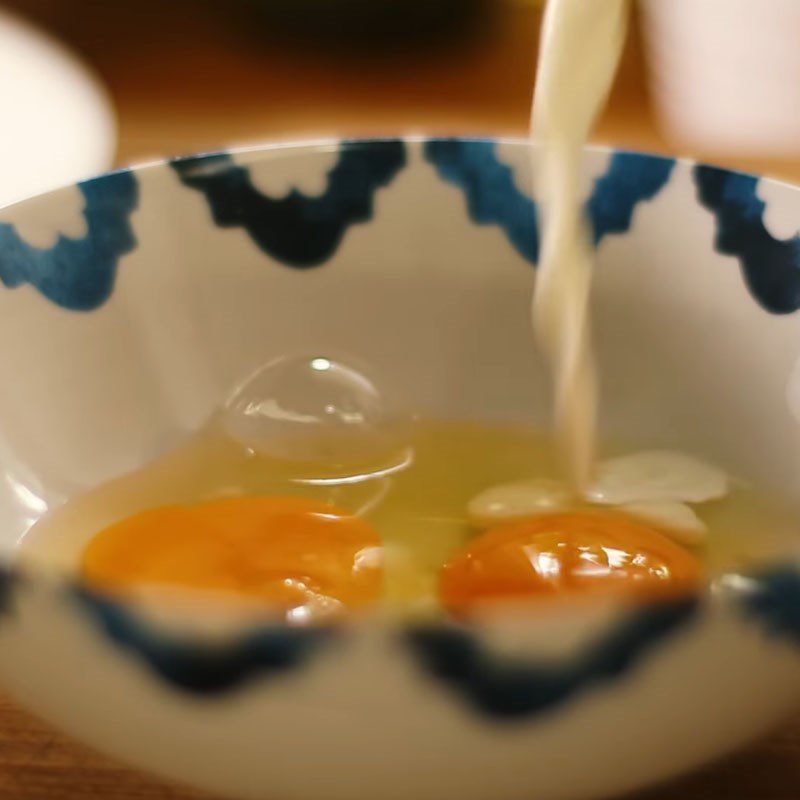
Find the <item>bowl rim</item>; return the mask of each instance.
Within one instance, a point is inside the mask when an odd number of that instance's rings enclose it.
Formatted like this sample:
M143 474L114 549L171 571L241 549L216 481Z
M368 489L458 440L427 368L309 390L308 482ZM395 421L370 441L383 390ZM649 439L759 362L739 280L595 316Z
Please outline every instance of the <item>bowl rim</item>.
M208 159L222 155L267 154L284 151L288 152L311 151L327 148L346 146L357 147L399 142L410 144L419 144L429 142L453 142L500 145L509 145L517 147L539 148L543 143L521 135L495 135L489 134L451 135L415 133L383 136L344 137L326 136L280 140L268 140L241 144L135 161L96 174L76 182L66 182L41 192L0 205L0 215L12 209L76 186L90 185L118 174L131 172L136 174L159 170L184 161ZM732 175L751 178L790 189L800 191L800 180L796 183L775 176L748 171L686 156L597 142L587 142L582 149L585 154L605 154L620 153L635 156L665 159L685 168L696 166L710 167Z

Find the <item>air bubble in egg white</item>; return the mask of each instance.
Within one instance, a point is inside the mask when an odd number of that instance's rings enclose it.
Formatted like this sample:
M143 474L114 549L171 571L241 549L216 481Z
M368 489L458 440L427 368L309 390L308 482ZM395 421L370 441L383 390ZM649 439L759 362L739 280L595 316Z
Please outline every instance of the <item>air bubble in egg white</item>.
M259 454L294 461L344 465L380 459L397 460L404 444L407 427L399 415L391 411L384 395L375 383L362 372L334 358L319 356L281 357L261 367L236 389L225 405L222 418L223 425L229 435Z

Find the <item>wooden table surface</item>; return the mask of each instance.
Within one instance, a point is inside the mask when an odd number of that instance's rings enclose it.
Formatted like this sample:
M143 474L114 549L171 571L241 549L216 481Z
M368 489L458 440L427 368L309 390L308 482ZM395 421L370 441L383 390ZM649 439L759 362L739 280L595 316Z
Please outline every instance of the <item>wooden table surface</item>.
M472 41L370 57L335 56L318 47L287 47L274 32L265 29L246 2L202 0L10 0L7 5L17 8L65 38L93 64L109 88L120 118L118 162L129 163L158 156L268 139L324 134L355 135L408 132L524 133L528 119L537 14L522 7L503 6ZM0 696L0 800L197 800L201 795L164 784L94 754L21 711L7 699ZM799 718L775 735L722 763L642 796L651 800L797 800L800 796L800 722ZM647 100L638 37L633 35L608 110L597 126L596 139L630 147L670 152L674 149L658 133ZM800 159L718 158L711 160L800 181Z

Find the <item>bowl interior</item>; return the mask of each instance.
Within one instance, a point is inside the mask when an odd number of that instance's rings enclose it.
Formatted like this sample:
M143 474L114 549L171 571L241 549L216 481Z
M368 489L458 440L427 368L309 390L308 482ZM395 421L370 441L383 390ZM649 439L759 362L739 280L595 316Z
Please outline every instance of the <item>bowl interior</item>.
M81 490L136 468L201 427L244 376L275 357L293 353L333 355L361 363L394 403L424 416L549 422L549 381L533 346L529 312L537 252L536 205L530 196L530 146L522 141L400 140L282 146L193 158L108 175L9 207L0 213L0 367L5 378L0 400L0 545L8 550L40 515ZM602 378L602 429L605 436L699 452L800 502L798 428L800 326L795 311L793 236L800 213L800 193L792 187L652 156L588 149L584 179L597 244L595 331Z

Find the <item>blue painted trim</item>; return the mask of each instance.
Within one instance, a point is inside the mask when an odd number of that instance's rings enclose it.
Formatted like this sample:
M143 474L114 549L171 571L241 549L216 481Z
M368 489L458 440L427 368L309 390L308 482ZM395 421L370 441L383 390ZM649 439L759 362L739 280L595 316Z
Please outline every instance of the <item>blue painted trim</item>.
M438 626L416 628L408 633L407 640L424 670L436 679L449 686L475 709L489 716L506 719L529 718L553 710L596 685L619 679L667 637L674 634L694 618L700 604L696 598L649 606L634 612L612 631L577 654L558 661L538 663L494 654L466 629Z
M279 624L255 629L230 642L215 645L197 638L174 635L157 630L124 605L84 588L74 588L71 593L106 637L117 646L134 654L163 679L176 688L195 695L213 695L233 689L254 677L268 677L291 672L304 666L333 638L335 631L330 628L294 628Z
M676 162L673 158L617 150L612 156L605 174L596 180L591 196L587 203L587 212L592 223L594 240L597 245L606 235L626 233L631 227L635 209L642 202L652 200L669 181Z
M48 299L64 308L76 311L90 311L102 305L112 294L120 256L135 249L136 241L130 222L130 216L138 204L138 185L136 177L127 169L77 184L85 200L84 216L88 231L82 239L59 235L55 244L49 248L38 248L27 243L10 223L0 222L0 283L11 289L29 283Z
M480 225L497 225L503 229L511 242L520 254L532 263L538 261L539 241L536 221L537 213L536 203L516 185L512 169L497 159L495 141L488 140L433 139L425 142L423 149L424 157L433 164L442 179L462 189L466 198L469 215L474 222Z
M202 193L208 202L215 224L224 228L235 227L244 228L261 250L288 266L303 268L318 266L328 260L336 251L348 227L371 219L374 211L374 195L379 188L387 186L406 164L406 144L400 140L382 140L342 144L337 164L329 171L325 194L310 198L294 189L284 198L274 199L263 194L252 184L249 167L237 165L229 154L223 153L177 159L169 162L183 184ZM269 169L268 163L260 163L260 168Z
M538 260L537 204L515 183L512 169L498 160L495 141L488 140L436 139L425 142L424 157L434 165L442 179L461 188L466 196L469 215L474 222L481 225L494 224L502 228L518 252L533 264ZM587 203L587 211L593 231L593 241L597 244L607 235L625 233L630 229L636 207L642 202L652 200L668 182L675 165L673 158L617 150L612 156L605 174L596 180L592 194Z
M770 634L786 639L800 647L800 570L789 566L780 566L758 575L754 581L756 588L743 596L743 604L747 614L761 622Z
M737 257L746 284L751 294L764 309L775 314L788 314L800 309L800 235L784 240L777 239L768 232L762 220L766 205L757 195L758 177L704 165L696 165L693 172L701 204L711 211L716 221L715 246L718 252Z
M13 611L14 592L18 581L18 576L8 566L0 566L0 618L6 616L10 616Z

